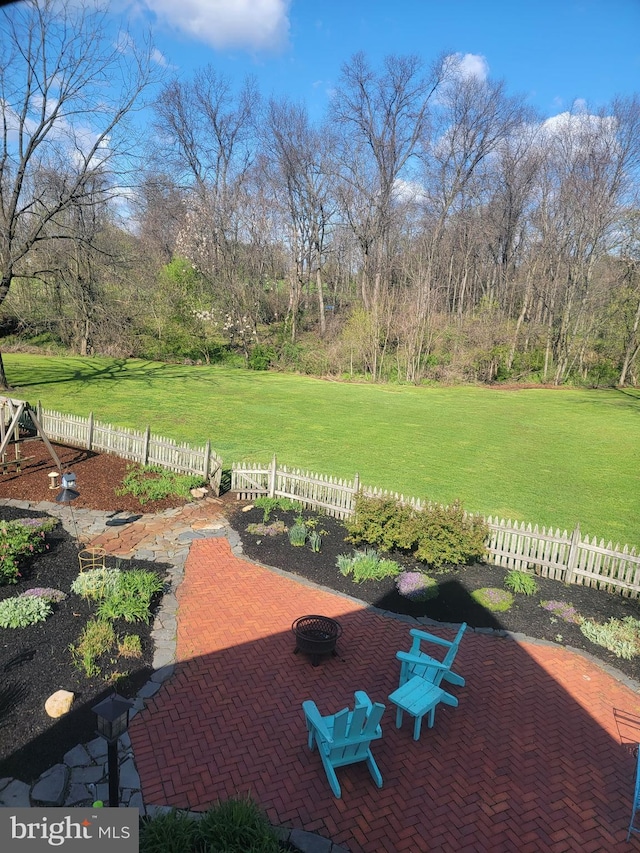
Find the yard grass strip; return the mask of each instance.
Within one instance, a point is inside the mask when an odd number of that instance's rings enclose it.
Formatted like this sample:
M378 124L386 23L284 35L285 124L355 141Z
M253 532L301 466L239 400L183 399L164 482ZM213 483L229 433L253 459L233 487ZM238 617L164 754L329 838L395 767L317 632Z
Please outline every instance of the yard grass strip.
M348 384L294 375L206 366L173 365L134 360L5 354L4 358L13 396L57 410L86 417L92 411L98 420L141 429L149 423L154 433L198 446L208 439L229 468L232 461L268 462L275 452L281 464L350 479L358 472L362 483L447 503L459 497L469 510L571 530L579 522L584 533L633 545L640 544L640 392L629 390L532 389L510 390L482 387L427 387Z

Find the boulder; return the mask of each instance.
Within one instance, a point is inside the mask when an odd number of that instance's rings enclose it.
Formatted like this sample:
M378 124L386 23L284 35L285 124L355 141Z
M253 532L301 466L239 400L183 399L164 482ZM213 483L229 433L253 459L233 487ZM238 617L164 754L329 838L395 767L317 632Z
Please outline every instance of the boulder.
M57 718L62 716L69 712L74 699L74 693L64 690L58 690L47 699L45 703L45 709L48 715L53 718Z

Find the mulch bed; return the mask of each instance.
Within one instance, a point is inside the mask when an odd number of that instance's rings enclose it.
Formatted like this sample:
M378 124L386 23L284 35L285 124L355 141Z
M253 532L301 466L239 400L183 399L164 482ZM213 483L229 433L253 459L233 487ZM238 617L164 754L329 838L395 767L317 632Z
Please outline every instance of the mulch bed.
M98 660L101 675L89 678L74 663L69 647L76 642L89 619L94 618L95 606L71 593L67 599L54 606L54 612L45 622L24 628L0 630L0 777L15 777L31 784L44 770L59 762L68 750L95 737L95 716L90 708L114 690L130 699L150 678L154 651L150 625L116 620L114 626L117 637L136 633L141 639L142 656L136 659L119 657L115 651ZM77 546L59 524L47 537L48 549L25 565L18 583L0 587L0 601L34 587L53 587L67 593L79 570ZM44 708L45 699L61 688L75 693L72 711L58 720L50 719ZM124 560L119 564L122 570L135 567L156 571L164 578L167 566L136 560ZM35 517L43 514L0 506L0 518L7 520L23 517ZM117 672L129 674L115 682L108 679ZM115 561L109 558L108 565L115 565Z
M398 593L393 579L357 583L341 574L336 565L338 554L351 554L358 546L346 540L347 532L339 521L327 516L320 516L316 529L324 531L321 550L315 554L309 547L292 547L286 533L276 536L258 536L247 532L248 524L263 522L263 510L256 508L244 512L238 507L230 521L240 535L245 556L260 562L292 573L385 610L447 623L467 622L469 626L521 633L533 638L551 641L586 652L640 683L640 658L625 660L587 639L577 625L558 618L540 606L541 601L561 601L572 605L582 617L605 623L611 618L622 619L628 615L640 620L640 601L589 587L563 584L558 581L537 577L538 591L534 596L516 595L514 605L506 612L492 613L475 602L470 595L472 591L486 587L504 589L505 569L482 563L452 569L441 573L426 572L439 583L439 597L420 603L413 602ZM426 570L425 566L404 553L395 552L389 555L409 571ZM298 513L276 510L268 521L281 520L290 528ZM308 512L305 517L317 517Z
M181 498L170 498L149 502L141 506L137 498L131 495L117 495L116 491L121 485L126 472L132 463L116 456L95 453L54 443L53 447L62 465L63 471L71 471L76 475L78 498L73 501L73 509L88 508L98 510L138 513L157 513L163 510L184 505L185 501ZM36 439L21 442L21 453L24 458L32 457L21 466L21 472L17 472L13 464L6 473L0 473L0 498L10 498L34 502L47 501L54 502L58 491L49 489L49 472L56 470L56 466L43 441ZM14 445L10 444L7 453L7 460L14 459Z

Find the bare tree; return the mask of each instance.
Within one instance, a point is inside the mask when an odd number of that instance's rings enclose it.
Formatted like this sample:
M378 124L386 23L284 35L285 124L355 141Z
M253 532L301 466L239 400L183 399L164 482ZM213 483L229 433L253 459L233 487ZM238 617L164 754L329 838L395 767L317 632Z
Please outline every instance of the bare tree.
M335 205L331 193L330 168L329 162L332 156L333 138L329 128L316 129L311 127L305 109L287 102L272 100L269 104L267 120L268 136L266 144L269 148L276 199L281 198L280 206L289 225L292 262L289 312L292 341L296 338L298 309L302 287L309 286L312 280L316 291L320 336L326 333L324 302L323 269L327 235Z
M95 3L66 0L27 0L3 10L0 31L0 119L2 123L2 148L0 152L0 306L5 299L15 276L29 275L28 258L35 246L42 241L67 237L64 215L72 206L90 206L116 196L125 180L124 171L132 168L133 136L127 122L153 78L150 43L137 47L124 35L115 46L105 27L106 9L100 9ZM48 184L44 192L39 176L54 173L60 176L55 193ZM103 179L98 195L92 176L98 172ZM0 356L0 386L7 387L7 381Z

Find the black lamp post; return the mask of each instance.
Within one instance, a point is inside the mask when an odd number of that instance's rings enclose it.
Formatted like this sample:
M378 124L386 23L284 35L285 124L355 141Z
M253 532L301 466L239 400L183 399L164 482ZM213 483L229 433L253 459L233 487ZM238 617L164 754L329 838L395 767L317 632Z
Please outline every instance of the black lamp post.
M109 807L119 807L119 781L117 747L119 737L127 731L129 720L129 713L134 703L114 693L92 708L97 718L97 733L107 741L109 792Z

